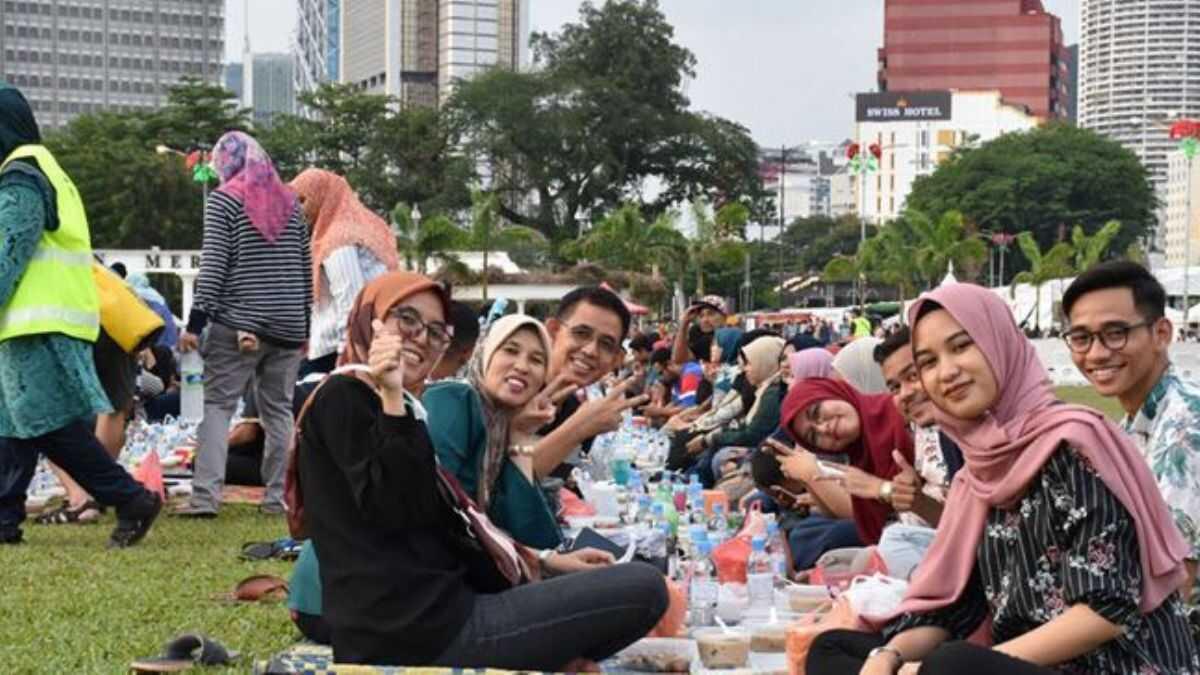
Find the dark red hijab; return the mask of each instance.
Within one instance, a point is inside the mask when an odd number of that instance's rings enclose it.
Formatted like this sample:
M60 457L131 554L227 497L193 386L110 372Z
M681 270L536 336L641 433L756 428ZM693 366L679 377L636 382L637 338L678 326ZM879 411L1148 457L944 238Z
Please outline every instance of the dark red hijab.
M902 471L892 458L892 451L898 449L909 463L914 462L914 445L906 420L895 407L890 394L864 395L847 382L821 378L812 378L795 383L784 400L781 419L782 426L795 442L803 444L795 435L791 424L797 416L819 401L838 399L851 404L859 414L861 433L859 439L840 451L848 455L850 465L885 480L889 480ZM877 500L852 497L854 519L860 536L864 543L870 545L876 544L892 511L891 507ZM818 448L810 448L815 453L835 454Z

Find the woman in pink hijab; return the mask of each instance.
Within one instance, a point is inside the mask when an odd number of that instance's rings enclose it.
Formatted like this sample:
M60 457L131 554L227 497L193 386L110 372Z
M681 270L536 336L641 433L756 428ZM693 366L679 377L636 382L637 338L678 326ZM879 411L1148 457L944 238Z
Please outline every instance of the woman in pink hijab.
M1200 672L1200 657L1177 590L1185 575L1183 560L1187 550L1143 458L1121 431L1098 412L1058 401L1031 343L1019 331L1006 304L989 290L966 284L952 284L922 296L910 311L915 362L923 385L937 408L937 422L963 449L966 465L954 480L934 543L914 575L899 611L893 617L869 617L884 626L883 635L842 631L823 634L813 645L807 661L807 673L940 674L1156 673L1162 675Z

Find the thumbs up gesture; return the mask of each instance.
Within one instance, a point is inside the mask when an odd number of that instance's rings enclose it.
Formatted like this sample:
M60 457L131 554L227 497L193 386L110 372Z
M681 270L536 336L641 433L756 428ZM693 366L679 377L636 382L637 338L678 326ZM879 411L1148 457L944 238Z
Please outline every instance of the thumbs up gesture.
M892 478L893 488L891 502L894 509L899 512L907 512L912 510L922 486L922 480L915 469L899 450L894 450L892 456L897 465L901 467L901 472Z
M406 369L405 357L403 353L404 339L397 331L389 327L379 319L375 319L372 324L374 333L368 356L368 364L374 381L384 395L402 396L404 391L404 380Z

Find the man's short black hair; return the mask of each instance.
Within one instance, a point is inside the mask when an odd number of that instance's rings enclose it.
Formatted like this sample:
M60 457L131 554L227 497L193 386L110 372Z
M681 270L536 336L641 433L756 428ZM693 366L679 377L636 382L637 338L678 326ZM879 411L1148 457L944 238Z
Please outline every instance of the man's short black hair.
M659 339L656 334L651 333L649 334L640 334L631 339L629 346L630 351L654 351L654 345Z
M632 320L631 314L624 302L618 295L611 291L598 286L584 286L573 290L563 297L558 306L556 317L561 321L569 317L577 305L585 302L615 313L620 318L622 329L621 340L628 334Z
M754 452L751 457L751 474L755 483L760 489L767 490L783 482L784 478L778 458L770 452L759 449Z
M876 363L881 365L893 354L900 349L908 347L910 342L910 329L906 326L902 326L886 338L873 349L873 356Z
M672 352L668 349L662 348L653 351L650 357L650 363L653 365L659 365L668 363L672 361Z
M128 274L126 265L123 263L118 261L113 263L109 268L120 277L124 280Z
M1063 294L1062 303L1063 312L1068 321L1073 307L1080 297L1090 292L1112 288L1128 288L1132 293L1135 306L1145 321L1154 321L1165 316L1166 292L1162 285L1152 273L1140 264L1130 261L1119 260L1100 263L1089 269L1075 279Z
M454 334L449 350L455 352L460 351L465 348L472 348L479 338L480 330L478 315L474 309L465 303L455 301L450 304L449 323L453 326Z

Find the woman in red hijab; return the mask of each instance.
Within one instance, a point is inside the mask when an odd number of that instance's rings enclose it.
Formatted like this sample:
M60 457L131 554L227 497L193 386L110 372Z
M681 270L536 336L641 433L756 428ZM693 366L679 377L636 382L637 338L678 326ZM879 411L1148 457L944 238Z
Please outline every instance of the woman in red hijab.
M1098 411L1058 401L1032 344L1021 334L1006 303L987 288L953 283L923 296L910 310L915 364L926 391L937 408L937 422L962 448L966 465L954 478L935 540L913 578L899 611L892 617L868 617L885 626L884 635L843 631L826 632L813 643L807 662L807 673L1022 675L1150 673L1176 675L1200 672L1200 657L1177 590L1186 573L1183 560L1188 549L1174 524L1147 464L1130 439ZM966 642L968 636L992 647Z
M851 513L843 513L844 496L840 500L829 492L828 481L821 481L823 469L810 452L798 451L780 462L785 475L808 485L814 497L837 515L854 518L862 542L869 545L877 543L885 525L893 512L890 502L895 487L891 481L903 469L892 454L897 451L910 465L913 460L913 442L906 423L888 394L871 395L862 393L846 382L831 379L815 378L796 383L784 401L781 424L795 442L817 453L847 455L850 466L842 470L845 474L841 479L850 498Z

